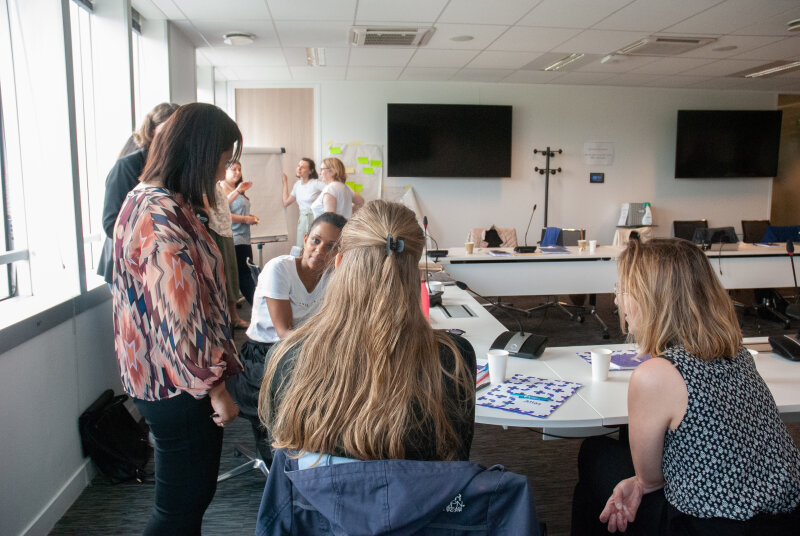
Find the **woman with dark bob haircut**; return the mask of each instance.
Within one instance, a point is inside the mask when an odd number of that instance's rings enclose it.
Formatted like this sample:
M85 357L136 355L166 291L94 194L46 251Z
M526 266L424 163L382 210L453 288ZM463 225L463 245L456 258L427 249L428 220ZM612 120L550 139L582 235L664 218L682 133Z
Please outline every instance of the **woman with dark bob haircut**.
M625 324L641 355L652 356L633 371L628 388L629 443L606 438L585 440L579 455L579 479L573 503L573 534L605 534L619 530L631 534L655 535L664 534L784 535L797 534L800 515L800 453L781 420L774 399L757 370L753 356L745 349L733 304L704 253L695 245L683 239L654 239L644 243L632 239L618 259L617 303L623 328Z
M155 442L155 506L144 533L148 535L165 534L200 535L203 515L215 493L222 439L222 428L236 417L238 411L225 387L225 378L242 370L231 336L221 254L194 211L203 206L204 196L214 203L217 180L224 178L226 164L240 155L243 140L236 123L214 105L195 103L180 107L154 138L141 181L126 197L115 226L112 287L115 346L123 386L147 422Z

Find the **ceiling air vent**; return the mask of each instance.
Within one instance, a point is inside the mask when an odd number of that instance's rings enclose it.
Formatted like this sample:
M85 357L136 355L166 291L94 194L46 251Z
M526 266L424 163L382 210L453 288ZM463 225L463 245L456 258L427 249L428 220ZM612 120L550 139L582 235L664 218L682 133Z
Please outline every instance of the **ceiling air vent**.
M652 36L633 43L615 52L615 54L640 56L675 56L706 45L715 41L715 38L693 37L680 37Z
M433 27L413 28L381 27L360 27L356 26L350 28L348 38L349 43L354 46L383 46L406 47L418 47L427 44L435 30Z

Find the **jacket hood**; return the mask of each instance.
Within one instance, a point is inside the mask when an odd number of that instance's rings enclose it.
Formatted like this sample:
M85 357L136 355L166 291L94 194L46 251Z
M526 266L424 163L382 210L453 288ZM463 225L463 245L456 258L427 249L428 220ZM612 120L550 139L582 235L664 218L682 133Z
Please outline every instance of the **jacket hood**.
M297 504L305 501L329 521L335 534L360 535L377 535L393 533L412 533L421 529L446 508L477 474L484 469L479 465L469 462L448 462L438 463L402 460L361 461L297 470L296 460L286 459L285 474L291 480L296 493L292 500Z

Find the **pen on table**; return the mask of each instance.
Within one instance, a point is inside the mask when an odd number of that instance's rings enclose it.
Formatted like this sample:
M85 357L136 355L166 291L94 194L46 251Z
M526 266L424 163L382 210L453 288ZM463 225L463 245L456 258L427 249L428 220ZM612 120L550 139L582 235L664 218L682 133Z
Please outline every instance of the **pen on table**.
M533 400L544 401L552 401L552 399L545 397L530 395L521 394L513 393L509 393L513 396L520 398Z

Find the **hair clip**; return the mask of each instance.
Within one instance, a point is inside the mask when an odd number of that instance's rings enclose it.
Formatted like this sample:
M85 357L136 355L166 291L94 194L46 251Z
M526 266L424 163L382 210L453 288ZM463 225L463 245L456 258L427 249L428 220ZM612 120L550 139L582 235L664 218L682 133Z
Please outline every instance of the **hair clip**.
M398 238L395 240L391 234L388 234L386 241L386 246L387 256L389 256L394 252L399 253L404 250L404 239Z

